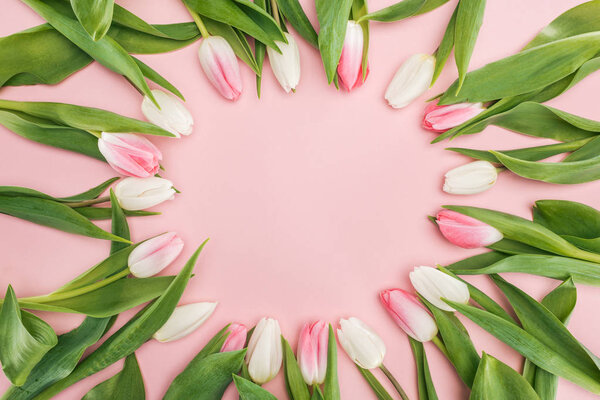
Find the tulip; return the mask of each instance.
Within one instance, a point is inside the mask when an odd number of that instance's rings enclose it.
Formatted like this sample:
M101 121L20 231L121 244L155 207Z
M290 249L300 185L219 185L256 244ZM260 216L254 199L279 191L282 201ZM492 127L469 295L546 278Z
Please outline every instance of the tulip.
M443 187L444 191L451 194L474 194L482 192L492 187L496 182L498 174L496 167L487 161L475 161L448 171L445 175L445 181Z
M234 351L240 350L244 348L246 342L248 330L246 326L242 324L232 323L227 330L229 334L226 339L221 349L221 352L225 352Z
M198 53L201 66L209 80L212 83L222 96L229 100L237 100L242 91L242 82L240 74L238 61L232 48L228 42L222 36L210 36L202 39Z
M434 72L435 64L436 60L434 56L423 54L415 54L402 64L394 76L385 93L385 98L390 106L394 108L404 108L424 93L430 87Z
M449 241L457 246L469 249L487 246L497 242L503 238L502 233L493 227L476 219L454 211L448 210L441 210L436 217L436 221L442 235Z
M157 274L173 262L181 252L184 246L184 242L173 232L168 232L145 241L138 245L130 254L128 258L128 263L130 271L133 275L139 278L146 278Z
M288 33L284 33L288 43L284 43L279 41L275 41L276 44L281 51L280 54L271 47L267 47L267 51L271 68L275 76L282 87L287 93L295 89L299 82L301 73L300 62L300 53L296 42L293 36Z
M392 289L381 292L380 298L385 308L395 321L409 336L418 341L423 342L430 341L437 335L438 329L436 323L427 310L421 303L416 295L400 289Z
M349 91L361 85L363 81L362 70L363 46L363 30L360 24L351 20L347 22L347 27L341 55L337 70L342 85Z
M380 337L367 325L357 318L340 319L340 329L337 330L338 340L348 355L356 364L365 369L372 369L382 366L386 350L385 345Z
M412 285L418 293L435 306L446 311L456 311L442 300L442 298L459 303L467 304L470 297L467 285L463 282L434 268L425 266L415 267L409 275Z
M126 178L120 181L114 188L114 192L120 205L124 209L133 211L136 210L141 210L152 207L167 200L172 200L176 192L171 181L163 178L153 177L147 178Z
M98 141L98 148L101 153L109 164L119 173L128 176L143 178L155 175L159 169L159 163L162 158L162 154L150 141L143 137L134 134L116 133L109 133L103 132Z
M428 130L436 132L444 132L465 122L476 116L485 110L481 103L461 103L457 104L440 106L431 102L425 109L422 127Z
M248 365L248 371L252 380L259 385L267 382L274 378L278 373L282 364L282 355L281 332L279 324L277 320L269 318L263 318L256 326L248 344L246 356L246 362Z
M304 325L300 334L297 351L298 361L302 375L307 385L317 385L323 383L325 378L327 366L328 338L328 328L326 323L322 321L317 321L311 325L307 324Z
M191 114L177 97L169 93L166 93L160 90L152 90L153 95L160 107L160 110L149 97L145 95L141 106L142 112L150 122L168 131L173 134L178 138L182 135L191 135L193 127L193 118Z
M176 307L175 309L165 324L153 334L153 338L160 342L168 342L180 339L191 333L203 324L210 316L214 311L217 305L217 302L198 302Z

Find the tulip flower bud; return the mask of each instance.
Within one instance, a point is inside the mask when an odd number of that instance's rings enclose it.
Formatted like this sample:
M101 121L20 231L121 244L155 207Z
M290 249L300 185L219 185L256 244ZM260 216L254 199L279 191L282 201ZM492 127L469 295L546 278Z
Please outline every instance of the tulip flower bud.
M269 318L262 318L256 326L248 343L246 358L246 362L248 365L248 371L251 378L254 382L260 385L269 381L277 375L281 367L283 358L282 351L281 336L281 332L279 324L277 320Z
M468 303L470 296L468 288L465 283L434 268L425 266L415 267L409 275L412 285L418 293L435 306L446 311L456 311L442 300L442 298L464 304Z
M193 127L193 118L191 114L177 97L172 94L164 92L160 90L152 90L153 95L160 107L160 110L148 96L144 96L141 107L143 113L150 122L168 131L173 134L178 138L182 135L191 135Z
M482 192L490 188L495 184L498 175L496 167L487 161L475 161L448 171L445 175L445 181L443 187L444 191L451 194L474 194Z
M328 327L326 323L322 321L317 321L311 325L305 324L301 331L298 343L297 355L298 361L303 378L307 385L318 385L323 383L325 378L327 366L328 338Z
M340 319L340 327L337 331L338 340L348 355L356 364L365 369L371 369L380 367L382 365L386 351L385 345L380 337L367 325L357 318Z
M103 132L98 141L98 149L112 168L121 174L128 176L143 178L155 175L158 171L160 166L159 163L162 159L162 155L158 148L145 138L134 134L118 133L109 133Z
M440 106L435 103L429 103L425 109L422 123L422 127L428 130L441 133L446 131L463 123L478 115L485 110L481 103L461 103L457 104Z
M203 324L210 316L214 311L217 305L217 302L198 302L176 307L175 309L165 324L153 334L153 338L160 342L168 342L180 339L191 333Z
M242 91L242 82L240 74L238 61L232 48L225 38L218 36L210 36L203 39L200 45L198 54L201 66L209 80L212 83L222 96L229 100L237 100Z
M457 246L469 249L473 248L484 247L500 241L503 237L502 233L495 228L476 219L457 212L445 209L437 213L436 222L443 236L449 241Z
M244 348L246 342L248 330L246 326L242 324L232 323L227 330L229 333L221 349L221 352L225 352L234 351L240 350Z
M397 71L389 85L385 93L385 98L390 106L394 108L404 108L424 93L430 87L434 72L436 60L434 56L423 54L415 54L403 63Z
M175 193L172 182L164 178L152 177L147 178L126 178L122 180L115 186L114 191L120 205L123 209L130 210L141 210L149 208L159 204L167 200L173 200Z
M360 24L351 20L347 22L347 27L341 55L337 70L342 85L349 91L361 85L363 81L362 67L363 47L363 30Z
M296 42L293 36L288 33L284 33L288 43L284 43L279 41L275 42L281 52L280 54L271 47L267 47L267 52L272 71L285 92L289 93L290 91L295 89L299 82L301 74L300 61L300 53Z
M395 321L409 336L418 341L423 342L429 341L437 335L438 329L435 321L424 306L422 305L417 296L401 289L392 289L381 292L380 298L385 308Z
M128 265L131 273L138 278L144 278L156 275L173 262L181 252L184 246L184 242L173 232L168 232L145 241L141 243L133 249L128 258Z

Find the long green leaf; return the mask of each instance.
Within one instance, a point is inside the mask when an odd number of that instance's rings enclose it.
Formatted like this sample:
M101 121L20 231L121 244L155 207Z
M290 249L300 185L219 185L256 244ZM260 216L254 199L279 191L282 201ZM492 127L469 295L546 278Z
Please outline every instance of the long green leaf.
M370 370L364 369L360 366L356 365L358 369L362 375L373 391L376 396L380 400L393 400L393 398L386 390L376 377L372 374Z
M108 207L78 207L73 209L83 216L91 220L104 220L111 219L111 209ZM160 212L136 211L124 210L124 214L127 216L141 216L160 215Z
M341 397L340 392L339 382L337 368L337 344L332 326L329 323L327 361L326 377L325 377L323 393L325 400L340 400Z
M389 22L398 21L413 16L428 12L448 2L448 0L402 0L385 8L372 12L362 17L362 20L374 20L384 22Z
M51 196L33 189L15 186L0 186L0 196L11 197L34 197L68 203L73 202L77 202L95 199L117 180L120 178L115 177L105 181L98 185L82 193L72 196L59 198Z
M458 4L455 25L454 43L455 57L459 76L456 93L459 93L462 86L468 70L468 66L474 49L478 34L482 24L486 4L486 0L460 0Z
M108 399L117 400L145 400L145 391L143 379L135 353L133 353L125 358L125 362L122 370L110 378L97 385L84 396L81 400L104 400Z
M419 396L419 400L437 400L438 398L431 376L423 343L417 341L410 337L408 337L414 357L417 371L417 384Z
M233 379L241 400L277 400L277 398L273 395L264 389L252 382L246 379L234 374Z
M431 86L434 84L441 73L451 52L454 47L455 41L455 34L456 18L458 9L458 5L451 17L449 21L443 37L435 53L435 59L436 57L434 73L432 79Z
M304 381L300 368L290 345L286 339L282 336L281 338L283 351L283 359L284 375L286 386L286 388L290 398L294 400L310 400L310 393L306 384Z
M69 376L53 384L37 396L36 400L49 399L71 385L105 368L132 353L151 337L156 330L163 326L175 308L191 276L196 261L205 243L205 241L193 255L167 289L157 300L139 312L136 316L110 337L99 347L79 364Z
M4 373L14 386L20 386L24 384L31 371L49 350L57 344L57 337L52 328L45 322L34 315L20 309L14 291L9 284L0 314L0 360Z
M323 64L329 85L333 81L340 58L345 37L347 24L352 4L352 0L316 0L316 10L320 26L318 42Z
M567 235L590 239L600 237L600 211L581 203L563 200L537 200L533 209L533 221L547 228L560 235Z
M540 400L534 389L519 373L500 361L484 352L475 379L469 400L484 400L492 398L496 400Z
M114 4L114 0L70 0L74 13L81 24L91 37L95 40L101 39L107 32L110 27L112 20Z
M303 10L301 5L298 0L277 0L278 7L285 17L297 32L310 44L314 47L318 49L318 36L310 21Z

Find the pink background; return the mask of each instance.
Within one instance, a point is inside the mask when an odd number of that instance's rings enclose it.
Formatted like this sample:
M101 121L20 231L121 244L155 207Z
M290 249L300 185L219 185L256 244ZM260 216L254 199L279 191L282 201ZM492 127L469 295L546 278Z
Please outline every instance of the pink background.
M448 143L429 145L434 136L419 127L425 99L443 90L457 76L451 60L434 88L404 111L387 107L382 94L400 63L414 53L435 51L456 2L452 2L429 14L397 23L371 23L370 76L364 86L349 94L327 86L318 53L300 39L302 78L296 94L284 94L265 63L262 100L256 98L252 71L243 66L244 93L237 103L228 103L215 92L201 71L196 55L198 42L175 53L140 57L182 89L197 124L193 135L180 140L152 139L163 150L167 177L183 192L175 200L156 207L163 215L130 220L134 241L168 230L176 230L187 242L183 255L164 273L175 274L197 245L208 236L210 240L181 302L218 300L220 304L215 314L200 330L182 340L164 345L151 341L137 351L149 400L160 399L171 381L217 330L232 320L252 325L263 315L279 319L284 334L294 345L302 323L319 318L334 322L341 317L357 316L376 329L389 347L385 363L395 373L412 399L416 398L415 370L406 335L392 322L378 302L378 291L392 287L409 287L408 272L413 266L446 263L477 253L458 249L446 242L425 218L444 204L465 204L489 207L527 216L533 200L547 198L578 200L599 208L598 183L564 186L527 181L504 172L494 188L483 194L467 197L450 196L441 191L442 175L449 169L465 163L468 159L443 150ZM71 235L0 215L2 260L0 267L0 290L12 283L19 297L48 293L108 255L108 242ZM109 166L86 157L29 142L0 127L0 182L4 185L20 185L61 196L75 194L115 175ZM489 2L471 65L473 69L517 51L555 16L582 1L506 0ZM95 63L59 85L1 89L3 99L59 101L107 109L142 119L139 94L123 78ZM597 288L579 286L579 301L570 324L571 332L595 353L600 354L597 313L600 303ZM600 77L597 73L549 104L589 118L598 118L597 93ZM128 0L120 3L152 23L166 23L190 20L179 1ZM465 398L468 393L450 365L429 343L426 347L438 393L443 400ZM543 142L491 127L482 134L458 139L452 145L501 149ZM36 14L17 0L8 0L0 16L0 35L7 35L42 22ZM478 350L484 350L518 369L522 357L470 322L464 321ZM340 348L340 380L344 399L375 398ZM64 391L57 399L76 399L120 369L120 362ZM514 273L507 278L539 298L559 282ZM38 313L62 334L82 321L79 315ZM561 378L558 398L592 399L592 395ZM265 388L284 398L282 374ZM468 279L498 298L498 292L483 277ZM372 0L372 11L391 4L391 0ZM316 22L313 2L303 1L308 15ZM131 310L118 318L117 327L134 314ZM7 380L0 375L0 390L7 388Z

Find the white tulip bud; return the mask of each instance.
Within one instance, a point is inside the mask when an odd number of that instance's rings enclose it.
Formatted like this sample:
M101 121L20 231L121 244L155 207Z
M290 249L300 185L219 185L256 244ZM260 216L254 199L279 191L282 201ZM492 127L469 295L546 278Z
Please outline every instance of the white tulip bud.
M214 302L198 302L176 307L166 323L158 330L154 333L153 338L160 342L168 342L180 339L191 333L203 324L211 315L214 311L218 303Z
M281 51L281 53L279 53L270 47L267 47L267 52L270 64L274 74L280 84L285 91L288 92L295 89L299 82L301 74L300 59L300 53L296 42L293 36L288 33L284 33L285 36L288 42L287 44L279 41L275 42Z
M269 318L264 318L259 321L252 334L248 343L246 357L246 362L248 365L248 371L251 378L255 383L260 384L266 383L275 377L281 368L283 357L282 353L281 332L279 324L277 320Z
M382 365L386 352L386 348L382 339L368 326L363 322L357 318L340 319L340 329L337 330L337 335L340 343L348 355L356 364L365 369L370 369L377 368Z
M402 108L408 105L424 93L428 89L431 84L434 72L436 60L434 56L423 54L417 54L412 56L402 64L395 74L386 91L385 98L390 106L394 108Z
M193 128L193 118L191 114L184 105L181 100L172 94L164 92L160 90L152 90L152 93L160 107L160 110L149 97L145 96L142 102L141 109L146 118L152 123L168 131L178 137L182 135L191 135Z
M444 191L451 194L474 194L482 192L490 188L495 184L498 175L496 167L487 161L475 161L448 171L445 175L445 181L443 187Z
M115 186L114 191L120 205L123 209L130 210L141 210L149 208L159 204L163 202L174 198L175 192L172 182L166 179L157 177L139 178L129 177L122 180Z
M413 286L418 293L435 306L446 311L455 311L452 307L445 303L442 298L459 303L467 304L470 297L468 286L463 282L435 268L424 266L414 267L413 272L410 272L409 277Z

